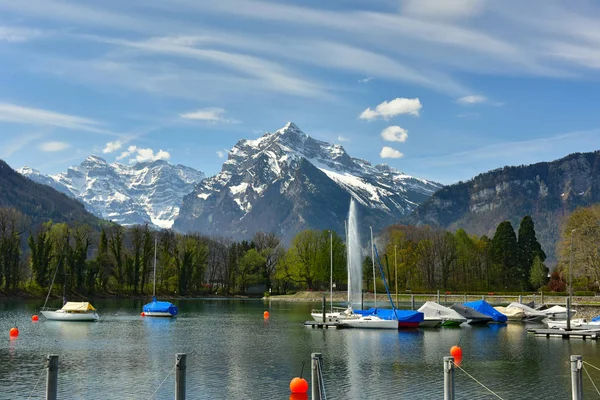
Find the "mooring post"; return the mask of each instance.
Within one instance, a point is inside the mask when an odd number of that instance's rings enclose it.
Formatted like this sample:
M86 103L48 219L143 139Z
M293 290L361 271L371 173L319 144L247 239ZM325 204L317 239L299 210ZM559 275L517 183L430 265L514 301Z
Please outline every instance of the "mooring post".
M522 295L519 295L519 303L522 304L523 302L523 300Z
M411 310L414 310L415 308L415 301L414 294L411 294Z
M566 302L566 312L567 330L570 330L571 328L571 320L570 316L571 314L570 310L571 308L570 299L571 298L567 297Z
M541 300L541 304L544 304L544 296L543 291L540 291Z
M534 292L533 297L533 304L535 308L536 300L536 296Z
M323 295L322 300L322 322L325 323L326 321L326 297L327 296Z
M465 292L464 297L464 301L466 304L467 300L467 295Z
M364 310L364 292L361 292L361 310Z
M571 373L572 399L573 400L583 400L582 367L583 367L581 355L570 355Z
M438 288L437 293L437 303L440 304L440 292Z
M46 395L46 400L57 400L57 389L58 367L58 355L49 354L47 358L47 366L46 364L47 372Z
M444 296L444 305L448 304L447 303L447 293L445 293Z
M175 394L175 400L185 400L186 396L186 380L185 376L186 372L186 353L176 353L176 371Z
M312 395L311 400L322 400L322 395L321 390L322 384L321 379L320 369L322 365L322 353L311 353L311 379Z
M444 359L444 400L454 400L454 357L450 356L446 356Z
M485 300L485 295L482 295L482 300Z

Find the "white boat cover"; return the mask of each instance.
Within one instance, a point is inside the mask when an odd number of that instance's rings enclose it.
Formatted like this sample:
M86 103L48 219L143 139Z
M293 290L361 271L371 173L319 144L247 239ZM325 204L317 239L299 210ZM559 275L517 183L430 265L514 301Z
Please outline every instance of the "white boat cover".
M78 312L95 311L96 309L88 302L68 302L60 309L66 312Z
M537 317L544 317L547 315L541 311L536 310L524 304L516 302L512 302L506 307L509 308L518 308L522 309L525 313L526 318Z
M454 310L431 301L428 301L422 306L417 310L424 314L426 319L431 318L440 318L444 321L449 320L466 322L468 320L462 316Z
M565 313L565 315L567 311L566 307L556 305L545 310L541 310L541 312L547 315L557 314L561 313ZM571 313L572 315L576 313L576 310L571 309Z
M493 308L495 309L499 312L507 316L508 319L513 320L520 320L524 318L525 316L525 312L523 309L516 307L512 307L508 306L508 307L497 306Z

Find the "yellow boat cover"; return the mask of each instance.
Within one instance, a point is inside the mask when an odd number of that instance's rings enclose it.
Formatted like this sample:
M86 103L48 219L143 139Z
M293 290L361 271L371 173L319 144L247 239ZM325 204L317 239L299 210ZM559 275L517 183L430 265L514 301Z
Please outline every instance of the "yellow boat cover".
M62 308L63 311L80 312L88 311L92 311L97 310L88 302L67 302Z

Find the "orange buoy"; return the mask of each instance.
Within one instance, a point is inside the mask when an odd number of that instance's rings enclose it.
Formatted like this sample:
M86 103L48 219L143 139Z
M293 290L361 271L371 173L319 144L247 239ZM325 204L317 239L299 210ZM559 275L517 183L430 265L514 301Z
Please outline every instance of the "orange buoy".
M33 315L32 317L32 321L35 322L39 320L39 319L38 315Z
M308 390L308 383L304 378L294 377L290 383L290 391L293 393L300 393L298 394L306 393Z
M309 400L308 394L306 393L291 393L290 396L289 400Z
M18 328L14 327L10 329L9 333L10 337L17 337L19 335L19 331Z
M452 346L450 350L450 355L454 357L462 357L462 349L458 346Z
M145 312L141 312L141 316L144 317L145 317Z
M270 316L270 315L269 311L264 311L263 315L265 319L266 318L269 318Z
M454 359L454 363L457 367L461 367L460 366L462 362L462 356L456 356Z

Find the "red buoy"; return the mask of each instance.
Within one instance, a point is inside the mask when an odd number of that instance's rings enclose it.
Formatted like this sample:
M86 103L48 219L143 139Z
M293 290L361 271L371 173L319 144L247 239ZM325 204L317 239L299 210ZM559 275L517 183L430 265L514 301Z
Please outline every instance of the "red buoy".
M293 393L306 393L308 390L308 383L304 378L294 377L290 383L290 391Z
M33 315L32 317L32 321L35 322L39 320L39 319L38 315Z
M264 311L263 315L265 319L269 318L270 316L270 315L269 311Z
M309 400L308 394L306 393L291 393L290 396L289 400Z
M10 329L9 333L10 337L17 337L19 335L19 331L18 328L14 327Z
M458 346L452 346L450 350L450 355L454 357L462 357L462 349Z
M141 316L144 317L145 317L145 312L141 312Z

